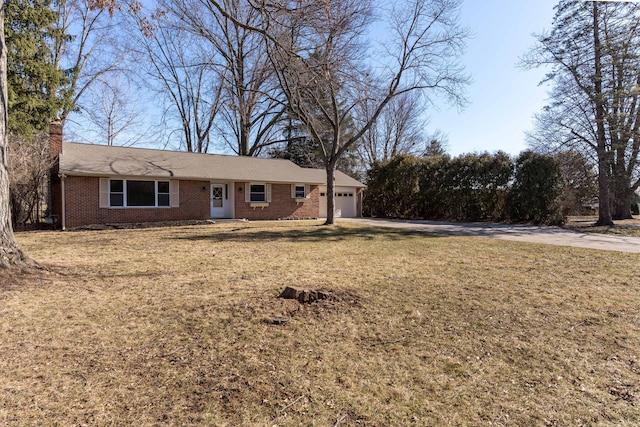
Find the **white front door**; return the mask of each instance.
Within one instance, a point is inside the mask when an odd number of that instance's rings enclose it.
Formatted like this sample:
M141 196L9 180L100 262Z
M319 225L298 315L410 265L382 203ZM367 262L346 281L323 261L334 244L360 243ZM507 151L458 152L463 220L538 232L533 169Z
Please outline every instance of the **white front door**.
M224 218L226 213L226 203L225 184L211 184L211 218Z

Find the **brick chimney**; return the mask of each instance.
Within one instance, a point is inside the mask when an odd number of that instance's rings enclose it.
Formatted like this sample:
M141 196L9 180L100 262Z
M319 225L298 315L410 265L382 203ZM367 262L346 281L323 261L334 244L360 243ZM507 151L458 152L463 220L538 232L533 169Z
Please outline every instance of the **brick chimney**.
M56 160L57 156L62 152L62 142L63 136L62 127L62 123L58 121L51 123L49 129L49 135L50 139L49 142L49 149L50 159L52 162Z
M49 190L47 197L49 215L47 221L57 227L61 220L63 225L63 211L61 178L59 175L59 156L62 152L62 144L63 134L61 121L51 122L49 128L49 153L50 167L48 177Z

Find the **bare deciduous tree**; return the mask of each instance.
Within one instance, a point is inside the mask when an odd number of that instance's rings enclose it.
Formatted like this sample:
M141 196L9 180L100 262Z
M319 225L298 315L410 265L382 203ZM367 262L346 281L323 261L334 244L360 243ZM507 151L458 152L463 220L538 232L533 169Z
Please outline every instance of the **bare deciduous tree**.
M138 103L137 91L127 79L115 74L105 76L94 83L87 93L87 100L81 110L85 112L89 122L94 126L88 132L95 135L93 142L103 141L110 146L116 145L127 146L135 145L149 133L149 129L143 130L144 125L142 117L141 108Z
M64 95L65 104L59 118L63 125L69 115L76 111L81 102L83 96L93 83L106 74L124 69L123 62L126 56L125 43L118 42L118 32L119 22L112 17L120 8L120 4L113 1L81 0L66 0L54 3L58 7L59 21L58 25L67 36L59 41L54 48L56 64L60 68L64 69L68 80Z
M397 96L415 91L421 93L425 99L433 100L436 94L445 96L454 103L463 103L462 88L468 80L456 60L463 49L467 31L459 27L457 21L460 0L413 0L394 4L389 8L379 4L378 16L391 17L388 22L390 37L383 50L375 52L379 63L367 66L365 35L374 20L372 3L359 0L331 1L320 2L300 0L296 2L274 2L257 4L263 18L262 27L257 30L266 38L271 59L288 102L291 114L304 125L315 143L321 146L327 177L327 226L335 223L334 203L335 171L338 159L348 150L359 142L376 122L389 103ZM367 117L358 117L358 111L369 110ZM371 105L369 109L359 108L365 104Z
M537 117L536 129L530 136L533 145L550 149L568 148L578 150L595 159L598 165L599 225L613 225L613 219L630 218L630 201L634 191L640 186L640 94L637 87L640 82L640 6L632 3L594 2L580 2L561 0L558 5L550 33L537 36L537 45L522 62L525 67L552 66L547 80L553 83L550 103Z
M278 126L285 110L281 93L278 89L277 82L267 54L265 41L260 35L249 29L259 24L262 17L257 9L253 7L245 0L222 0L220 3L228 15L221 15L213 4L205 0L167 0L162 3L165 8L180 19L184 29L199 37L209 45L209 50L215 53L215 66L221 78L220 84L223 100L220 107L220 115L216 125L220 136L236 154L246 156L259 155L266 148L279 140L275 136L279 131Z
M426 151L425 143L426 139L425 130L428 120L423 116L425 109L417 92L409 92L393 98L389 105L381 114L379 118L364 135L360 147L361 156L366 164L370 165L376 162L384 162L400 154L420 155ZM365 111L362 116L366 118L369 115Z
M140 5L132 10L131 16L135 23L131 26L137 30L131 37L136 40L139 56L147 60L146 67L143 71L146 76L146 80L158 96L165 98L168 102L163 114L166 122L172 122L173 118L177 119L181 145L186 151L204 153L208 152L211 141L211 135L222 101L222 76L216 63L215 54L195 36L177 26L173 16L160 9L150 12Z
M13 226L23 226L39 222L43 216L46 203L48 176L51 165L48 146L48 134L41 133L32 138L23 138L16 136L10 136L10 143L8 155L8 164L10 175L10 183L11 205Z

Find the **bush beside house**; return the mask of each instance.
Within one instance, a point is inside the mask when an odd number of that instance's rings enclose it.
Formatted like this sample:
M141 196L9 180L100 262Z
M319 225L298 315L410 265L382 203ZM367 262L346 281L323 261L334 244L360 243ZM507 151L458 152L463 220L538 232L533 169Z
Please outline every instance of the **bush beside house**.
M560 198L562 186L562 179L556 159L526 150L514 161L504 152L495 153L469 154L457 157L439 156L420 158L404 155L373 166L368 173L367 191L364 198L364 213L369 216L398 218L467 221L497 221L530 222L541 224L557 224L562 222Z

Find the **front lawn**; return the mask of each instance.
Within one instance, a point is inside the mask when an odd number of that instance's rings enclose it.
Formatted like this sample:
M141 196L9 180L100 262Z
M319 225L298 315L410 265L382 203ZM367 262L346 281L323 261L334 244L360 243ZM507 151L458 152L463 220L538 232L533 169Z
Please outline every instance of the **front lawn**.
M0 273L0 425L184 426L424 426L505 425L636 426L640 420L640 255L462 237L449 237L359 226L320 227L317 222L273 222L269 223L238 223L129 230L20 233L18 239L25 250L50 270L10 276ZM331 298L305 305L276 297L287 286L327 291ZM289 321L275 325L280 316Z

